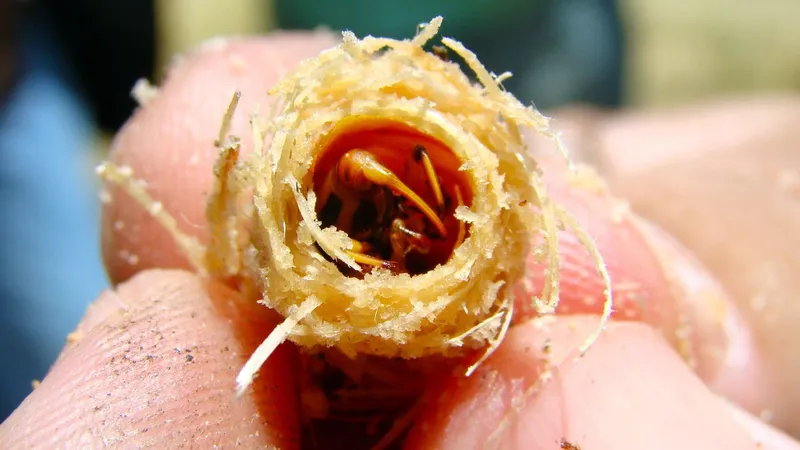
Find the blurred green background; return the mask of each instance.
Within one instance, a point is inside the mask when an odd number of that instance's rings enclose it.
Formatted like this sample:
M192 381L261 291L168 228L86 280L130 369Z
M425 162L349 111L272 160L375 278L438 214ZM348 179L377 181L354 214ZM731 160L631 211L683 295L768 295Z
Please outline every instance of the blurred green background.
M728 0L620 0L618 4L623 29L626 34L624 73L625 104L636 106L664 106L684 103L726 95L800 89L800 0L763 0L759 2L732 2ZM452 2L421 1L401 2L372 2L365 0L346 2L304 0L268 2L257 0L230 0L224 3L211 0L162 0L157 3L159 46L159 61L163 63L170 55L185 51L208 37L224 34L255 34L274 27L280 17L284 19L284 26L310 27L316 23L327 23L333 29L348 28L360 35L380 28L388 35L402 37L413 32L413 24L441 13L445 18L443 34L461 39L477 30L489 34L536 13L542 2L521 0Z

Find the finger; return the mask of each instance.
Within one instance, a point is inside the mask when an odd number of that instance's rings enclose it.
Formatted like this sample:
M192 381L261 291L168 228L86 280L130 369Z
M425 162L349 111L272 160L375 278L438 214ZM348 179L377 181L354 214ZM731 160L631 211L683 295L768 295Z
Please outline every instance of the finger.
M796 150L800 136L800 97L795 95L769 99L728 101L715 105L633 115L613 116L594 126L595 147L587 151L599 160L614 191L630 200L633 209L655 222L689 248L726 288L752 331L766 374L760 387L766 391L762 409L753 411L772 418L775 424L800 437L800 423L794 418L800 410L800 393L795 385L800 371L800 354L792 343L800 340L800 309L797 304L800 282L796 275L800 265L795 249L800 247L800 201L800 153ZM750 389L753 383L744 377L727 389L741 392Z
M594 240L609 272L614 300L613 320L643 321L659 331L682 356L689 366L708 384L750 410L759 410L764 407L763 369L751 335L737 308L714 278L671 238L630 212L626 203L610 195L602 182L590 173L577 176L569 175L565 166L541 155L550 170L545 172L550 195L574 215L580 225ZM560 299L557 314L600 314L604 305L604 283L597 270L595 262L571 232L563 232L560 241ZM522 319L530 316L531 295L538 294L544 281L545 265L532 257L528 261L527 279L517 289L517 302L527 303L528 308L520 307ZM546 142L532 138L533 145L543 154Z
M147 271L119 286L117 292L107 292L93 305L68 346L43 382L0 427L0 448L41 448L55 445L72 448L96 447L124 443L127 447L148 446L176 448L182 445L205 448L233 446L299 448L297 388L290 372L295 359L290 347L281 347L261 369L259 382L241 398L235 398L235 375L255 348L276 324L265 308L244 300L227 288L178 271Z
M634 323L614 323L584 358L577 358L577 349L587 333L596 325L596 317L576 316L537 319L513 328L500 349L470 378L445 382L441 391L433 390L425 411L413 429L406 444L407 448L505 448L548 449L567 448L563 442L588 450L631 448L664 449L751 449L756 448L756 438L748 434L735 419L724 402L709 391L665 342L647 326Z
M279 33L264 38L223 41L217 40L202 47L176 64L154 98L138 110L116 137L112 147L111 160L122 165L130 165L136 177L147 182L147 191L177 220L183 232L205 239L207 234L204 210L213 179L212 168L218 154L214 144L223 116L235 90L239 89L242 94L238 112L234 117L231 132L242 138L242 152L246 154L253 150L248 120L257 105L262 113L268 114L273 100L265 94L283 73L302 60L336 43L332 35L322 32L310 34ZM103 207L102 235L103 257L112 282L120 282L147 268L189 268L187 261L176 248L171 237L146 211L117 189L110 189L113 201Z

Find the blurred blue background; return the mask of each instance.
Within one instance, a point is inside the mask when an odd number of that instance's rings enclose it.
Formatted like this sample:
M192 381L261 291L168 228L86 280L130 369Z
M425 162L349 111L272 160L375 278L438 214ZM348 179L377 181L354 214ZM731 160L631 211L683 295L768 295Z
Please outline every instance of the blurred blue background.
M800 86L800 67L787 56L800 47L800 40L787 32L794 28L775 21L754 29L745 6L734 8L721 0L700 3L663 0L437 0L393 2L314 0L232 0L224 3L210 0L110 1L0 0L0 208L0 357L5 362L0 373L0 421L30 393L32 380L43 378L88 305L108 285L99 255L99 205L92 167L104 154L108 140L135 108L129 89L139 77L158 78L170 57L215 34L260 34L272 28L309 29L320 27L401 38L412 35L416 24L442 14L446 19L443 33L465 42L492 71L515 74L504 86L525 101L547 110L570 104L589 104L607 108L686 101L727 92ZM755 63L762 53L772 64ZM787 4L786 0L769 0L771 6ZM773 17L781 16L778 6Z
M3 1L0 10L3 41L0 45L1 100L0 107L0 207L3 211L0 228L0 357L4 362L0 371L0 418L5 418L30 392L33 379L42 379L65 344L66 335L74 330L89 303L108 285L100 258L99 239L99 205L92 165L99 130L114 131L134 108L128 94L134 78L153 69L152 31L152 5L138 9L138 15L115 18L127 22L145 38L129 37L139 42L131 48L125 45L124 27L110 33L113 24L90 2L28 2L24 3ZM134 52L126 62L120 62L122 54L129 49ZM121 8L111 16L124 12Z

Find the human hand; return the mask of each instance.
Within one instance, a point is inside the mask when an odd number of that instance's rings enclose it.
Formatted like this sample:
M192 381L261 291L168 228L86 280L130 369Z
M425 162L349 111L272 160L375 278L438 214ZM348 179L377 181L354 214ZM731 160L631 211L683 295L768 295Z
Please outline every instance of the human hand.
M609 267L619 302L616 320L583 359L574 360L575 349L596 325L602 287L581 247L566 235L563 242L562 297L559 316L516 324L498 352L469 379L437 380L438 401L431 403L413 427L407 445L411 448L480 448L491 433L502 448L559 448L562 439L586 449L657 448L754 448L757 441L767 448L800 448L785 436L717 398L713 390L756 412L766 407L786 415L797 406L770 389L776 380L773 368L787 360L787 353L764 352L753 337L785 336L792 327L784 322L780 330L755 328L718 284L670 239L632 215L604 193L565 180L553 162L548 177L554 195L571 210L596 239ZM116 291L103 294L89 310L78 331L76 342L68 346L39 388L0 427L0 447L180 446L231 446L292 448L299 446L300 428L295 348L285 344L269 359L252 389L239 400L234 396L234 377L253 350L278 322L266 308L222 285L180 270L189 267L164 230L122 193L114 192L114 201L104 207L104 258ZM239 112L267 108L266 89L289 67L335 42L331 35L280 34L264 39L208 45L176 66L156 98L137 112L115 141L112 160L129 165L188 232L206 238L204 211L217 151L211 144L231 93L238 88L243 94ZM644 143L664 143L664 136L703 134L691 128L717 110L667 115L666 119L684 124L675 128L643 126L640 117L598 121L599 148L576 145L610 177L612 187L634 197L642 210L657 214L664 197L647 198L634 176L638 171L618 169ZM687 223L685 236L698 229L720 225L710 212L719 204L708 200L697 208L707 212L703 223ZM238 114L232 129L250 148L246 114ZM549 381L536 384L545 368L550 367ZM672 202L688 201L673 191ZM647 179L652 192L657 189L656 179ZM694 361L696 376L683 357Z

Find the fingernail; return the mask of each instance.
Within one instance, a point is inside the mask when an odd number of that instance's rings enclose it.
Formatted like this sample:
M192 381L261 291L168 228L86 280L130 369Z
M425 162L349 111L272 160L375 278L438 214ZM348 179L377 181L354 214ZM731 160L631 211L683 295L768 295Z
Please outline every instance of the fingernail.
M725 290L701 264L673 238L653 224L642 219L632 218L632 222L640 231L661 263L678 315L679 323L674 336L668 336L672 342L677 343L677 350L698 375L714 390L751 411L760 411L763 407L762 401L765 397L762 391L764 375L752 336L740 313Z

